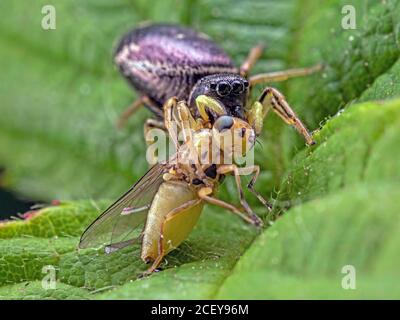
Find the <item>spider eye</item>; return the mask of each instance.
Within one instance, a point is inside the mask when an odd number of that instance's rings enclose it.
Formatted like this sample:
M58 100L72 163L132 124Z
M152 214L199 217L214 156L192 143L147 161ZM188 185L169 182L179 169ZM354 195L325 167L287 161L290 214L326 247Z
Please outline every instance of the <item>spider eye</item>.
M232 89L229 83L225 81L222 81L218 83L216 90L217 90L217 94L221 96L225 96L229 94L230 93Z
M234 123L234 121L232 117L228 116L221 116L216 120L214 124L214 128L220 132L231 129Z
M249 82L246 80L244 80L243 83L244 87L247 88L249 87Z
M244 84L240 81L234 81L232 84L232 92L235 94L239 94L243 92L244 90Z
M211 81L213 82L210 82L210 89L215 90L217 86L217 83L215 81Z

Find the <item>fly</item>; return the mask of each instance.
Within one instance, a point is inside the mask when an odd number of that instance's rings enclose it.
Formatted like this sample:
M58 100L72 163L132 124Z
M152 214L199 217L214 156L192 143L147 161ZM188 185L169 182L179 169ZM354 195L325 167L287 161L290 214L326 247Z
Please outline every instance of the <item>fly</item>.
M79 247L83 248L104 245L107 254L127 246L138 240L141 240L141 260L152 263L146 274L152 273L160 264L165 256L180 245L187 237L197 222L205 203L216 205L236 214L249 223L258 227L263 225L262 220L253 212L243 195L240 176L245 173L254 175L247 187L269 210L271 205L253 188L260 171L259 166L238 167L234 164L225 164L226 157L231 156L235 157L244 155L254 146L255 134L253 128L244 120L226 115L218 118L211 129L205 128L195 131L190 130L190 124L196 122L185 103L172 103L166 105L164 112L164 123L177 151L168 161L156 164L129 190L98 217L86 230L81 237ZM234 176L241 206L237 207L216 197L216 191L221 180L230 173ZM185 132L183 141L180 145L171 124L174 120L174 114L178 116L180 129ZM228 132L234 136L232 144L220 144L221 137ZM219 163L207 162L216 151L218 155ZM135 232L143 223L144 227L139 238Z

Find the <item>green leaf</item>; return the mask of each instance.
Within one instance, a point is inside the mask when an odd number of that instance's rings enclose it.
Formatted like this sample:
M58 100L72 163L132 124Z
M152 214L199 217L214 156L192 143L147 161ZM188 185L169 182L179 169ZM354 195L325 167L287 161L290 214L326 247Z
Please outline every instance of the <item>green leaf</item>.
M76 203L68 203L68 202L28 213L27 219L13 222L0 223L0 238L4 239L9 238L13 238L26 235L43 238L61 237L68 236L79 236L84 230L85 226L95 219L99 210L99 205L104 209L104 205L98 203L88 202Z
M392 98L399 96L400 16L400 1L333 0L322 4L311 0L257 1L198 0L192 1L84 1L53 1L57 14L57 29L52 31L41 30L41 8L47 1L37 1L27 4L17 0L3 0L0 4L0 59L3 63L0 79L0 166L5 168L0 184L32 199L61 199L61 204L30 212L21 220L0 223L0 299L118 299L301 298L400 298L397 282L400 244L398 229L400 158L400 100ZM185 242L167 256L161 267L162 271L144 279L137 279L147 267L140 259L140 243L107 256L100 248L77 250L80 233L111 201L97 200L116 198L147 170L142 126L149 113L141 109L123 130L117 130L114 124L122 111L136 96L111 64L113 44L122 33L144 20L177 22L193 26L209 34L228 51L239 66L253 44L265 42L268 48L253 72L259 72L311 65L322 61L326 66L321 74L277 84L302 119L313 129L322 126L315 134L317 145L307 148L291 127L287 129L274 114L267 118L261 140L264 147L256 149L256 161L263 169L257 184L258 190L272 198L275 206L272 216L265 217L268 226L260 233L225 211L207 205L198 224ZM346 30L341 27L342 7L348 4L355 5L357 17L357 30ZM357 289L342 289L345 265L355 267ZM229 178L219 194L227 201L237 203L236 192ZM54 267L56 288L46 290L43 281L51 275L45 266ZM265 210L249 197L251 204L259 214ZM255 89L254 98L261 92L261 86Z
M57 283L56 288L54 289L50 288L47 290L43 290L42 283L41 281L33 281L31 282L23 282L13 285L5 286L0 288L0 299L4 300L7 299L22 299L27 300L50 299L54 299L65 300L69 299L73 300L84 299L91 299L91 294L87 292L87 290L78 288L61 283Z
M319 81L308 80L299 82L291 88L293 96L303 108L308 121L313 121L315 125L326 117L332 116L342 108L356 100L370 87L375 87L376 95L370 95L370 99L398 96L400 91L396 90L396 84L388 82L383 83L380 79L385 76L399 59L400 54L399 37L398 29L400 25L400 3L396 1L388 1L384 4L380 2L359 0L355 1L336 0L331 2L321 11L319 3L310 1L308 10L315 13L309 17L307 13L305 24L298 39L297 54L300 58L300 63L309 63L316 60L323 61L326 67L319 77ZM350 30L342 29L341 20L344 15L340 14L342 6L351 4L355 7L356 14L357 30ZM392 94L384 96L390 89Z

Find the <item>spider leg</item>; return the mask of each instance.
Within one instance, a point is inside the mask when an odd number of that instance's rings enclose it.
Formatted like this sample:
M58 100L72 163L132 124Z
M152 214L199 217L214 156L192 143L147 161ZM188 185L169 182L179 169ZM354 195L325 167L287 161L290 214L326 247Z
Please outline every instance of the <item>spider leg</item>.
M266 87L259 98L246 112L248 121L255 129L257 136L261 133L264 118L265 118L269 110L271 109L286 123L293 126L306 140L307 144L311 145L316 144L308 130L289 105L283 95L277 90L270 87Z
M249 78L250 85L256 85L254 84L273 82L279 82L284 81L290 78L305 76L315 73L323 69L323 64L318 64L311 67L305 68L298 68L279 71L267 73L258 74L250 77Z

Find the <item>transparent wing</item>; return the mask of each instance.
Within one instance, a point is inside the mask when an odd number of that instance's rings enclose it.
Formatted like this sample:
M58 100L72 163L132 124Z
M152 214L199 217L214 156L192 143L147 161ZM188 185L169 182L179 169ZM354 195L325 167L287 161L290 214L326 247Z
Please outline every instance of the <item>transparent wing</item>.
M132 238L137 238L137 233L134 232L139 225L144 222L153 199L163 181L163 175L167 170L165 163L159 163L154 166L135 184L119 199L103 212L85 231L81 237L79 245L80 248L94 247L102 245L108 245L108 253L117 250L132 242Z

